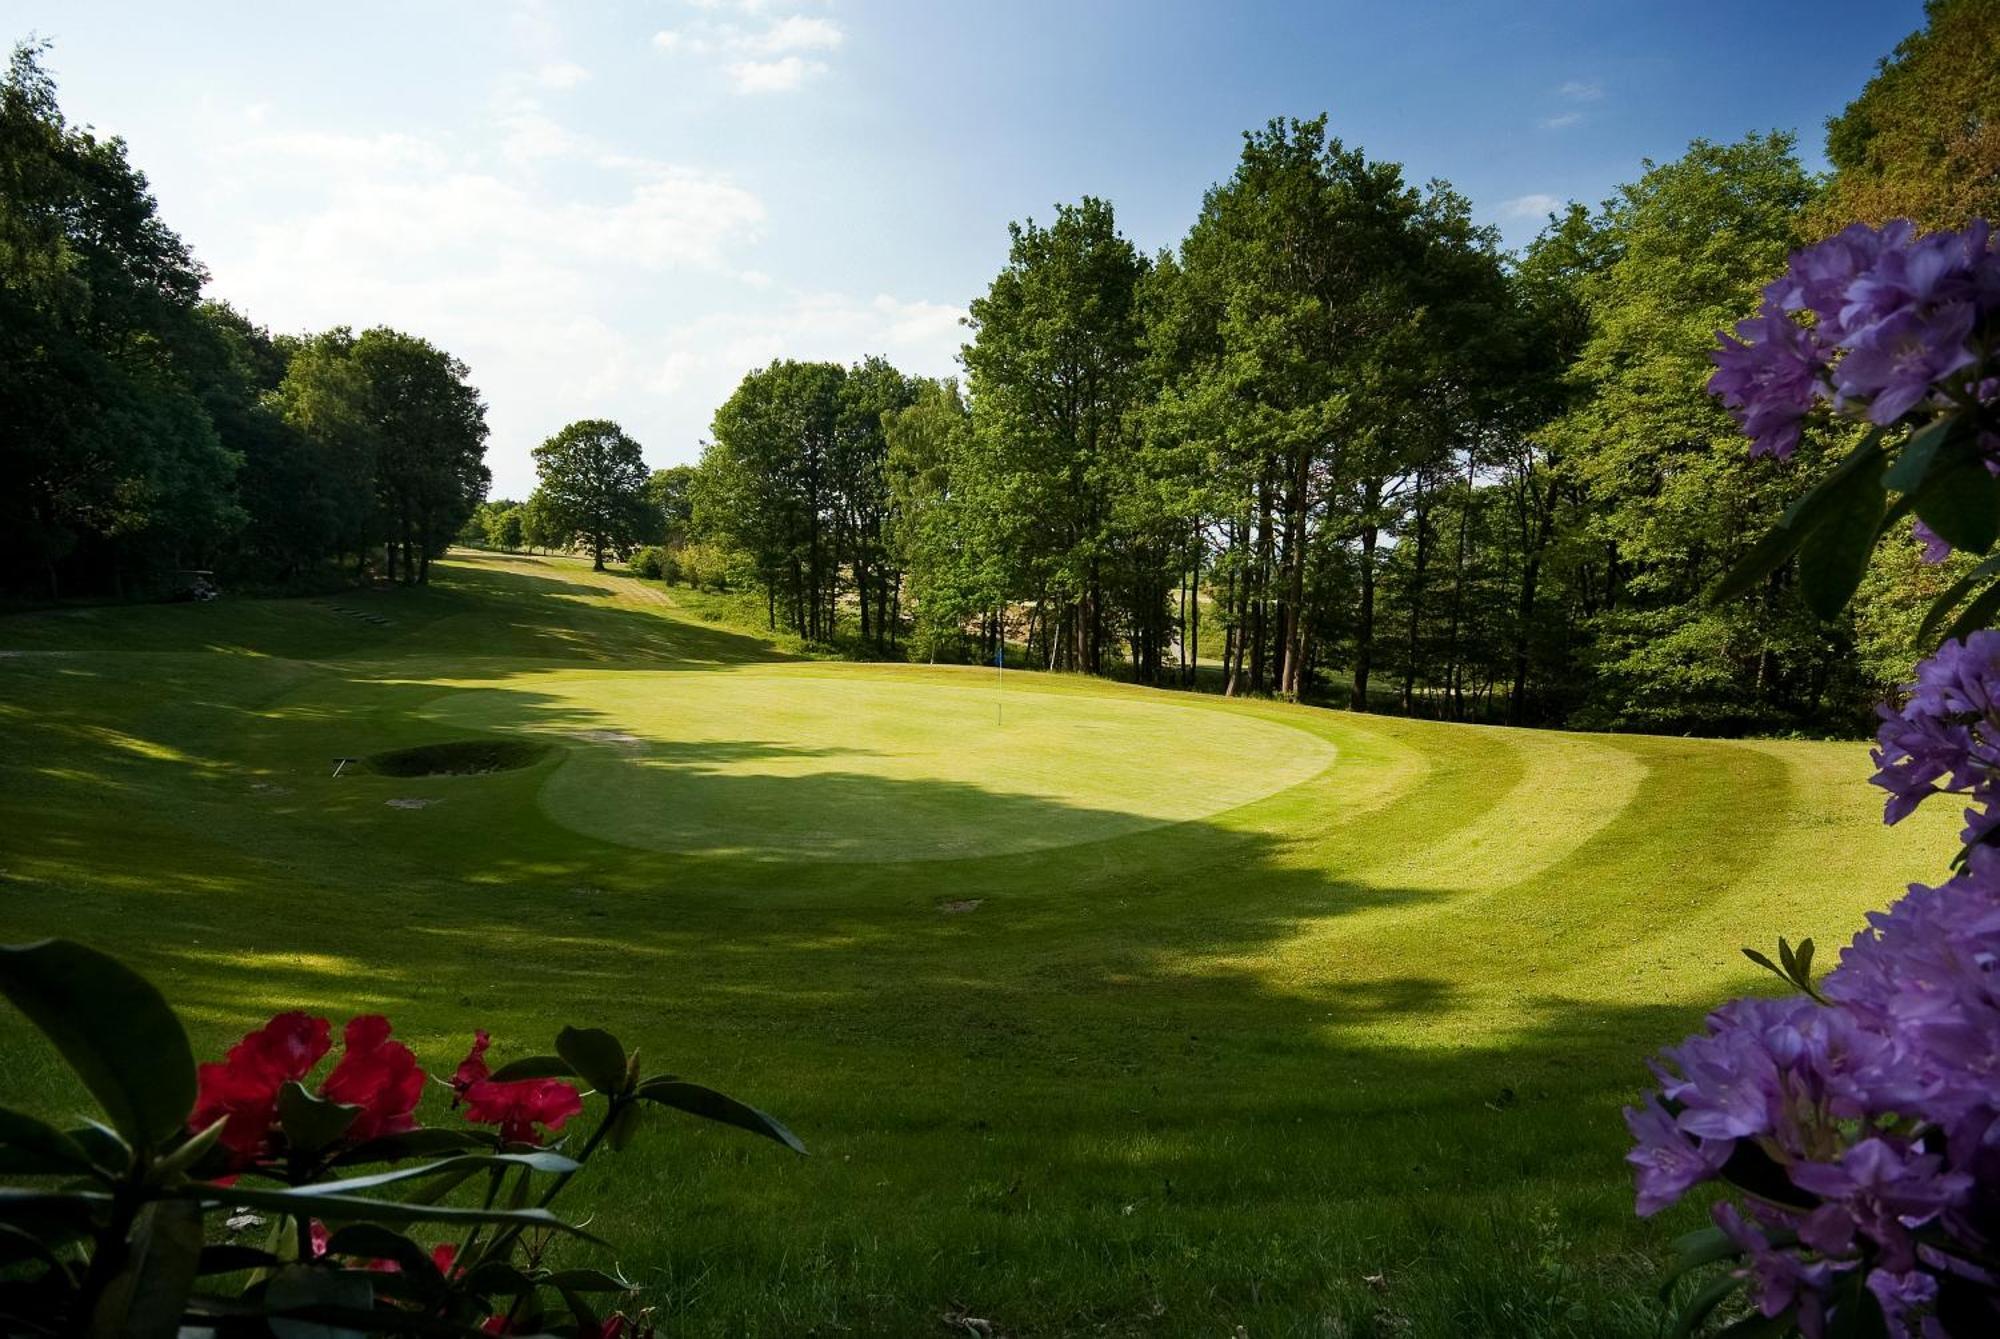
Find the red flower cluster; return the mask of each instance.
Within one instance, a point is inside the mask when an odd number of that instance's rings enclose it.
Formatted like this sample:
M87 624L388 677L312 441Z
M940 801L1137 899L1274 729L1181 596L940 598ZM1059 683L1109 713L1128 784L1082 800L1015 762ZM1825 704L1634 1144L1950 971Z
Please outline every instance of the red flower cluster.
M456 1094L455 1103L463 1102L467 1119L475 1123L498 1124L501 1142L539 1144L582 1110L582 1096L574 1086L555 1079L529 1079L507 1082L493 1082L483 1056L491 1043L486 1030L477 1030L472 1048L454 1072L451 1083ZM546 1134L536 1131L538 1125L546 1128Z
M227 1118L219 1140L237 1169L277 1156L279 1148L278 1094L286 1082L303 1081L330 1049L330 1022L299 1011L279 1014L231 1048L223 1062L199 1065L197 1101L188 1126L196 1132ZM322 1098L361 1108L346 1136L361 1141L416 1128L413 1113L425 1079L408 1047L389 1040L391 1026L383 1016L369 1015L353 1018L344 1029L343 1055L320 1088Z
M189 1120L192 1132L205 1129L218 1119L228 1118L219 1140L237 1167L247 1165L269 1152L279 1090L286 1081L302 1080L330 1049L330 1024L299 1011L274 1016L262 1029L250 1033L228 1051L225 1061L198 1066L198 1100Z
M360 1106L361 1110L347 1132L347 1138L360 1142L415 1129L413 1113L421 1094L425 1077L408 1047L390 1040L391 1024L379 1014L354 1017L345 1027L343 1055L322 1085L322 1096L337 1103Z

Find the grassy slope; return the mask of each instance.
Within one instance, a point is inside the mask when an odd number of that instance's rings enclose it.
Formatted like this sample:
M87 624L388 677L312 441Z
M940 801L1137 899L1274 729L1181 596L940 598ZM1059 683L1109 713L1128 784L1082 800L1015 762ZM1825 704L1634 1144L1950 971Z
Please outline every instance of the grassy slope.
M1186 711L1259 717L1324 737L1341 761L1309 781L1208 818L1067 847L954 861L812 863L607 845L554 823L536 802L561 755L512 774L417 781L327 776L329 758L434 741L448 685L531 689L546 675L729 674L779 658L767 642L678 616L665 592L553 560L483 558L439 567L437 588L340 598L381 625L306 600L87 611L0 620L0 709L0 927L10 940L64 932L117 952L161 981L210 1055L274 1009L385 1010L433 1067L455 1063L475 1023L494 1030L499 1055L542 1050L563 1021L604 1023L664 1066L733 1091L786 1117L817 1155L800 1161L732 1133L663 1122L575 1199L685 1334L932 1333L958 1308L1019 1334L1652 1334L1647 1284L1662 1243L1687 1223L1632 1220L1617 1110L1641 1084L1645 1054L1691 1027L1707 1002L1758 983L1734 947L1786 931L1836 942L1907 879L1935 873L1949 818L1882 830L1861 747L1533 734L1208 699L1170 699ZM0 1019L8 1101L70 1114L81 1096L12 1016ZM803 665L755 672L799 694L821 681L962 688L976 670ZM1160 696L1117 685L1020 675L1009 691L1089 699L1100 715ZM937 802L921 777L874 777L884 807ZM387 807L385 795L443 798L417 813ZM940 900L971 897L976 913L941 915Z

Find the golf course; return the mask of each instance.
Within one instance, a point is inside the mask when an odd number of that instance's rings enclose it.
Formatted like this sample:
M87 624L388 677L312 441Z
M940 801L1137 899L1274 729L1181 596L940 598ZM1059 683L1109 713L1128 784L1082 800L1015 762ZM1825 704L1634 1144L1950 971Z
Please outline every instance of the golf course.
M617 1248L559 1248L624 1270L671 1334L1654 1335L1666 1246L1700 1211L1635 1219L1619 1110L1647 1084L1646 1058L1731 994L1776 989L1735 947L1814 935L1825 958L1911 879L1937 880L1956 817L1938 807L1885 829L1863 744L1590 735L1438 723L1151 689L1080 676L814 660L681 607L672 588L572 561L456 550L420 586L297 599L64 608L0 618L0 901L9 942L66 935L112 953L160 984L208 1060L278 1010L386 1014L432 1075L447 1074L484 1027L496 1062L544 1051L563 1024L605 1026L659 1068L719 1087L785 1120L811 1156L663 1112L631 1150L592 1162L566 1207ZM12 1011L0 1015L8 1103L72 1124L90 1105L53 1051ZM418 1116L441 1116L450 1090L434 1083Z

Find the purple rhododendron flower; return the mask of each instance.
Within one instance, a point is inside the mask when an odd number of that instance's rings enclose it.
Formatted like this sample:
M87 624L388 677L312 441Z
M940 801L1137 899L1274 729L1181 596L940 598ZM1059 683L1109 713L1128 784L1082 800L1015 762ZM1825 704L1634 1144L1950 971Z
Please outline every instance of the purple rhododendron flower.
M1678 1201L1694 1185L1713 1179L1727 1161L1735 1141L1698 1139L1688 1136L1658 1102L1649 1099L1640 1106L1624 1109L1625 1124L1638 1143L1625 1159L1637 1169L1637 1212L1647 1217Z
M1707 385L1730 408L1752 440L1752 453L1789 458L1800 440L1804 417L1823 392L1827 361L1812 335L1783 312L1767 308L1763 315L1738 323L1735 336L1721 336L1721 346L1711 357L1717 369Z
M1867 419L1879 425L1893 424L1932 396L1933 384L1973 364L1977 359L1968 343L1976 316L1970 303L1959 301L1926 313L1908 307L1872 325L1853 345L1834 371L1840 403L1863 402Z
M1864 1283L1890 1334L1906 1339L2000 1333L2000 1035L2000 839L2000 738L2000 631L1978 631L1922 662L1901 707L1880 707L1873 782L1888 792L1884 821L1896 824L1934 794L1963 795L1968 805L1959 872L1939 886L1915 885L1887 910L1873 913L1822 983L1791 999L1738 999L1711 1012L1701 1033L1663 1051L1652 1067L1660 1088L1626 1113L1640 1214L1655 1214L1745 1157L1757 1180L1746 1216L1727 1200L1713 1207L1714 1220L1742 1262L1735 1271L1762 1317L1785 1318L1809 1339L1844 1324L1857 1282ZM1790 455L1819 399L1883 426L2000 402L2000 379L1978 367L1982 349L2000 339L2000 267L1985 223L1919 238L1907 222L1878 229L1857 225L1792 257L1785 275L1766 289L1763 310L1722 338L1710 387L1743 424L1755 454ZM2000 436L1980 427L1975 438L1990 470L2000 474ZM1941 561L1950 547L1919 521L1927 561Z
M1919 238L1906 220L1877 229L1859 223L1791 257L1785 274L1765 288L1759 312L1719 338L1709 390L1725 403L1751 440L1751 453L1787 457L1797 448L1805 417L1822 398L1876 425L1891 425L1928 406L1953 403L1944 391L1979 360L1975 333L2000 310L2000 263L1985 223Z
M1922 663L1902 709L1879 708L1882 721L1873 758L1878 770L1871 781L1891 793L1885 808L1885 821L1895 824L1931 795L1950 792L1968 795L1979 807L1991 811L1996 778L2000 778L2000 678L2000 632L1984 631L1945 644L1935 656ZM1971 826L1983 832L1976 818Z

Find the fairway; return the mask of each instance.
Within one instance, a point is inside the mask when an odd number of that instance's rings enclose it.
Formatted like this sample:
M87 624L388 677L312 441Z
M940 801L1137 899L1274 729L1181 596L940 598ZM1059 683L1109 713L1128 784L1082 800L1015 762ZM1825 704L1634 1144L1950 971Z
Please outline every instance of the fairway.
M1153 691L1078 677L809 661L677 607L671 591L569 561L454 553L429 587L297 600L69 610L0 618L0 920L10 941L63 933L115 952L162 984L207 1059L274 1010L385 1011L431 1070L450 1070L477 1026L492 1030L496 1061L541 1051L564 1022L611 1027L656 1065L727 1089L783 1117L814 1153L797 1160L729 1131L659 1120L629 1153L590 1168L572 1200L676 1335L947 1334L973 1316L1003 1335L1652 1335L1652 1277L1694 1210L1634 1219L1618 1110L1646 1083L1645 1058L1723 996L1764 985L1734 945L1815 934L1827 954L1911 878L1935 878L1955 820L1940 809L1885 830L1863 745L1516 732ZM85 1100L48 1049L8 1012L0 1027L9 1102L68 1118ZM527 740L517 768L398 776L367 761L400 749Z
M422 713L447 731L523 731L560 741L568 751L539 794L542 810L566 828L611 842L660 850L870 861L927 860L1070 845L1217 813L1310 778L1333 761L1333 748L1297 728L1246 718L1217 718L1177 705L1022 692L1007 693L1000 680L948 683L766 670L687 676L647 673L538 675L526 684L448 693ZM1254 770L1236 766L1244 757L1261 759Z

